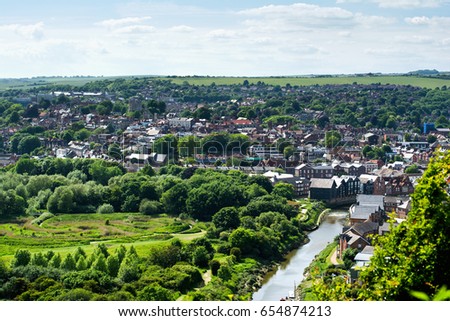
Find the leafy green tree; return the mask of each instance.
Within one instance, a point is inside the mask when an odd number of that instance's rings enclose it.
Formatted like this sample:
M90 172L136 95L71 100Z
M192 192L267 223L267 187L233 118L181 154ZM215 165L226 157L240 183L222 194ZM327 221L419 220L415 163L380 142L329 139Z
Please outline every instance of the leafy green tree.
M88 268L87 264L86 259L84 256L80 256L77 261L76 266L76 270L79 271L83 271L87 269Z
M73 200L74 196L72 190L65 186L60 187L56 188L54 193L49 197L47 205L47 210L52 213L69 213L73 210L74 206Z
M218 132L220 133L216 133L210 134L201 139L201 146L203 153L207 154L224 155L227 146L229 141L229 134L224 132Z
M187 184L183 182L175 185L163 193L161 197L161 201L167 213L175 215L178 215L185 212L186 206L186 201L188 197L189 188Z
M40 252L36 253L34 253L31 258L30 264L33 265L46 267L48 263L48 262L45 256Z
M23 137L20 141L17 149L19 154L30 154L36 149L42 146L38 137L32 135L28 135L28 136Z
M214 276L217 276L218 270L219 270L221 265L219 260L216 259L214 259L210 261L209 265L211 270L211 274Z
M160 202L156 201L148 200L149 199L145 199L143 200L142 200L139 207L139 211L141 214L150 215L160 214L162 211L162 205Z
M49 261L48 266L51 267L56 268L60 268L62 260L62 259L59 253L58 253L54 255L53 255L51 259Z
M108 269L105 257L103 254L99 254L101 255L97 255L97 257L93 264L92 263L91 269L93 269L101 272L106 274L108 273Z
M227 207L220 209L214 216L213 214L212 221L216 227L217 228L225 230L234 229L238 227L240 223L239 212L235 207Z
M30 262L31 258L31 254L29 250L21 249L19 249L15 252L14 257L11 263L11 267L15 268L21 266L27 266Z
M244 254L248 254L252 252L256 240L255 237L254 231L240 227L239 227L231 233L229 237L229 241L232 247L235 247L240 249L243 255Z
M291 200L295 197L294 188L292 184L281 182L279 182L275 184L273 189L272 194L275 195L283 197L289 200Z
M137 299L143 301L172 301L176 299L176 298L175 294L171 291L167 289L156 283L154 283L145 287L140 291L138 292Z
M164 154L168 155L168 160L178 161L178 139L175 135L171 134L169 134L155 140L153 147L153 151L159 154Z
M199 267L205 267L207 266L210 259L210 256L208 250L203 246L196 246L192 254L192 263L195 265Z
M166 110L166 103L162 101L158 101L151 99L153 100L150 100L145 104L148 110L151 115L156 114L160 115L164 113Z
M182 157L191 157L195 156L196 153L200 152L200 140L195 136L191 135L189 136L185 136L180 138L178 143L179 155Z
M117 277L119 271L120 265L119 259L117 255L110 255L107 259L106 261L108 274L112 277Z
M415 164L413 164L409 166L405 169L405 173L410 174L416 173L420 173L419 167Z
M108 148L108 156L109 156L114 159L120 160L123 159L123 155L120 146L117 144L111 144Z
M95 161L90 165L89 170L89 175L91 175L92 179L99 183L103 185L107 185L109 179L113 177L122 175L124 173L119 167L109 163L101 161Z
M335 131L327 131L325 135L325 146L328 148L333 148L337 146L340 142L342 138L339 132Z
M75 271L76 269L76 263L72 255L73 254L68 253L61 263L60 268L64 270L71 271Z
M26 209L27 204L25 200L14 191L16 190L8 190L5 192L0 189L0 216L16 216L24 214Z

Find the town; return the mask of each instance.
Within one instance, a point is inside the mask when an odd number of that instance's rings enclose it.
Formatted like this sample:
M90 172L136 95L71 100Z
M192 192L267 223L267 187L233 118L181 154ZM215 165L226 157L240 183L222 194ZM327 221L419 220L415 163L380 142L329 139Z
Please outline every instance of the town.
M212 77L209 85L190 84L182 78L135 78L92 81L78 88L66 85L40 86L27 90L9 90L1 93L0 107L1 117L0 166L6 171L13 169L16 173L26 175L56 173L51 165L46 171L37 162L47 159L96 160L116 164L131 174L151 170L166 173L177 168L194 172L198 169L208 169L225 173L236 171L266 179L289 200L309 200L323 204L326 208L347 210L349 223L340 234L336 254L342 260L346 250L355 249L354 264L358 267L367 266L373 254L372 236L389 233L391 218L398 224L406 220L411 209L411 195L435 152L448 150L450 132L447 109L450 93L445 86L433 89L400 85L362 84L323 85L319 86L273 85L260 81L253 83L251 78L230 85L216 85ZM124 212L137 210L140 199L132 198L126 202L138 205L117 207ZM351 269L350 283L357 281L360 268ZM215 212L206 215L199 210L192 212L199 218L211 218ZM41 210L31 209L35 216L44 215ZM106 185L109 177L96 181ZM53 211L62 211L58 204ZM217 210L228 205L218 204ZM175 209L173 213L182 213L181 209Z

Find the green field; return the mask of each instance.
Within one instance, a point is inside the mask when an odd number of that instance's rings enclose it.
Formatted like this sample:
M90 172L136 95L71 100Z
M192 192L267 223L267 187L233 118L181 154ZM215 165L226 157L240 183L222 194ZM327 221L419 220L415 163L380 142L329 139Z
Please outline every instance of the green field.
M92 252L97 244L102 242L112 249L122 244L128 247L132 244L140 255L148 251L150 247L172 239L175 237L183 241L189 241L205 234L194 222L177 219L164 215L153 217L131 213L119 213L115 214L67 214L56 216L45 221L39 225L32 223L32 218L23 218L8 222L0 222L0 258L9 262L17 249L27 249L31 252L42 252L50 249L63 255L74 252L76 248L80 246L88 253Z
M341 77L246 77L188 77L166 78L177 84L181 84L185 82L191 85L209 85L214 82L217 85L224 85L241 84L247 79L251 85L260 82L270 85L277 85L284 86L288 84L295 86L332 85L351 84L355 83L360 84L374 84L378 83L383 84L408 85L434 89L435 87L450 86L450 79L445 79L431 78L412 76L343 76Z
M260 82L270 85L277 85L284 86L289 83L292 86L332 85L351 84L355 83L360 84L385 84L408 85L434 89L435 87L450 86L450 79L446 79L412 76L390 75L376 75L372 76L337 76L315 77L200 77L168 77L146 76L122 76L100 77L50 77L34 78L12 79L0 79L0 91L10 89L28 89L48 85L64 85L81 86L89 82L104 80L112 80L122 78L128 79L133 78L153 77L156 79L170 80L176 84L182 84L186 82L191 85L210 85L214 83L217 85L226 85L241 84L247 79L251 85Z

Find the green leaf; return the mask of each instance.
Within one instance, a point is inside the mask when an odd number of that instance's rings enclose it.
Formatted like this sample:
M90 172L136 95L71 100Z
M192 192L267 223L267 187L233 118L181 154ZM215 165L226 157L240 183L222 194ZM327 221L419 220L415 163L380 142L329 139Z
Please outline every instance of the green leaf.
M426 293L418 291L411 291L410 294L417 299L424 301L429 301L431 300L429 296Z

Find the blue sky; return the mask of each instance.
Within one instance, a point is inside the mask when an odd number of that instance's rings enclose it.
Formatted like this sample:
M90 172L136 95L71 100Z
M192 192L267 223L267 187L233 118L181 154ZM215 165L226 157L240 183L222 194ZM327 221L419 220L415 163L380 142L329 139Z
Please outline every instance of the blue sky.
M254 0L240 1L233 0L211 1L91 0L63 1L39 0L4 1L0 0L0 78L63 75L186 75L263 76L376 72L390 73L424 69L450 70L450 0L386 0L258 1Z

